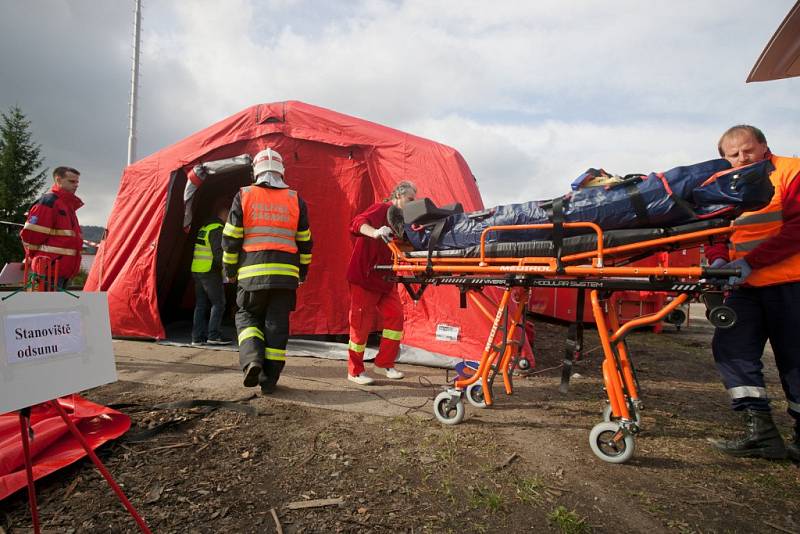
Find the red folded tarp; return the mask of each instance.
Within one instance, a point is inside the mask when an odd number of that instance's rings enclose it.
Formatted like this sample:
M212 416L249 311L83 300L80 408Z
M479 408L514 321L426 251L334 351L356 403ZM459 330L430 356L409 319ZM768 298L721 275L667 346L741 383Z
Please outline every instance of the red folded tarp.
M72 435L54 407L50 402L35 406L31 409L30 422L34 436L30 443L33 466L33 474L35 481L86 456L86 452L80 444ZM77 395L70 395L57 400L80 431L90 446L95 449L106 442L122 435L130 428L130 418L122 413L86 400ZM17 411L0 415L0 501L27 485L24 456L20 432L19 415Z

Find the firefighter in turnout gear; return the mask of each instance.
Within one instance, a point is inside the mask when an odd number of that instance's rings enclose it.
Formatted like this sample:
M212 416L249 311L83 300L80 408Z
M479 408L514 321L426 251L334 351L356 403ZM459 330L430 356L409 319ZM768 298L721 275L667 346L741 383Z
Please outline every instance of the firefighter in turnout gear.
M719 154L736 167L769 158L775 169L769 175L775 191L771 202L763 209L743 214L733 222L734 230L727 247L711 247L706 255L714 267L739 267L742 274L729 280L733 288L725 301L737 314L736 328L716 330L712 344L715 362L732 402L733 410L746 412L746 431L739 439L711 441L720 450L733 456L778 459L788 456L800 461L800 343L798 336L800 329L800 159L776 156L770 153L765 136L759 129L748 125L737 125L725 132L718 143ZM771 416L770 403L762 373L764 348L768 339L771 345L790 415L795 423L793 438L787 448Z
M238 278L236 324L238 335L240 362L246 387L260 386L264 394L273 393L285 363L289 329L289 314L295 307L297 287L305 281L311 261L312 242L306 203L283 181L284 169L281 155L270 147L258 152L253 161L255 184L243 188L236 194L222 235L223 264L227 278Z

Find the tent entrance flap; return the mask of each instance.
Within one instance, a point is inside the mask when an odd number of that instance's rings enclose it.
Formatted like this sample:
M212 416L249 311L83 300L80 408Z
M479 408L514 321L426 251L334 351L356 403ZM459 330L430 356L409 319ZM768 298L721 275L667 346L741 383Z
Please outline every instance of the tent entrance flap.
M251 174L248 166L223 174L208 176L194 193L189 204L184 202L184 192L188 179L182 168L173 172L167 199L167 207L158 242L156 279L158 295L159 311L163 326L176 321L191 320L194 303L194 286L191 275L191 264L195 237L198 230L217 214L213 213L225 203L232 202L233 197L240 188L251 183ZM187 219L192 222L188 228L183 227Z

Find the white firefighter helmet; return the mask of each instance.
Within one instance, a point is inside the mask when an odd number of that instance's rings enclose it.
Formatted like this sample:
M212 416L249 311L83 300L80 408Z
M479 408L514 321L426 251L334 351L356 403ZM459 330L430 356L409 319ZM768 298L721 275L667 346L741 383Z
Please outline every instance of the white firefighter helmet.
M287 188L289 187L283 180L284 169L282 157L278 152L270 148L258 152L253 160L253 169L256 179L256 183L262 183L275 188Z

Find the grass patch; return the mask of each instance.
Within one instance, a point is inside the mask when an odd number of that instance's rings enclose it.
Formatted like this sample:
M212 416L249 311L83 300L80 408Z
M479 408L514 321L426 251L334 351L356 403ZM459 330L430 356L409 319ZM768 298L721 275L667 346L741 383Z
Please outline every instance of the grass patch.
M579 516L575 511L569 511L563 506L559 506L548 515L548 519L562 534L585 534L591 532L591 529L584 519Z
M472 490L472 494L470 499L470 503L473 508L482 508L494 513L501 511L504 507L504 500L502 495L493 489L483 486L477 486Z

